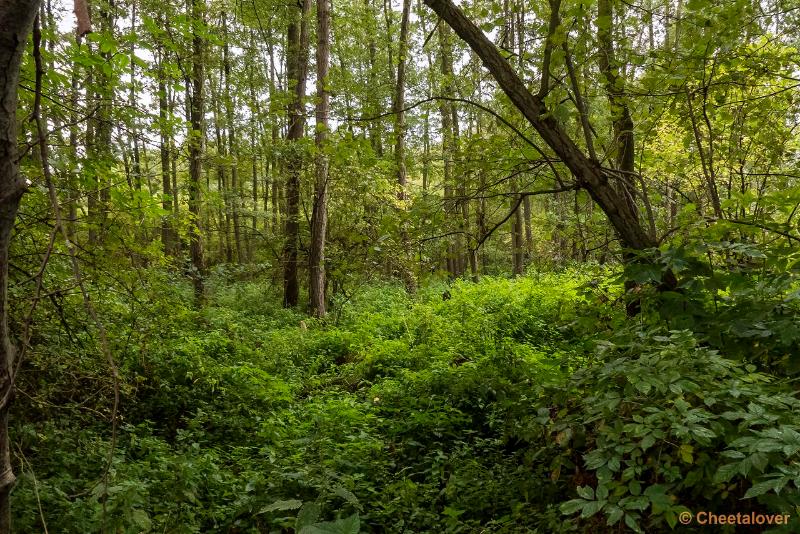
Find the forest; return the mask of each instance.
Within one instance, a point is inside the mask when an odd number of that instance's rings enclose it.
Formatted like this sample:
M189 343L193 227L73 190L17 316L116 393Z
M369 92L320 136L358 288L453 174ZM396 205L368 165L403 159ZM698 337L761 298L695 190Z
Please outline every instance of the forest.
M0 0L0 533L227 533L231 534L800 532L800 0Z

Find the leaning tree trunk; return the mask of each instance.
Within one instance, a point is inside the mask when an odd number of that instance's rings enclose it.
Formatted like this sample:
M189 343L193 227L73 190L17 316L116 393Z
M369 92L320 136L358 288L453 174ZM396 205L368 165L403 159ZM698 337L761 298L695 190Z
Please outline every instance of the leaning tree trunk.
M27 186L26 180L20 175L17 144L17 90L20 66L30 30L39 4L39 0L3 0L0 4L0 110L0 534L10 533L10 492L15 480L11 464L8 430L9 407L13 391L13 370L16 350L8 331L8 261L10 238L19 204Z
M625 246L636 251L653 247L655 243L641 224L631 206L609 180L609 176L597 160L585 155L552 115L548 114L541 97L530 92L522 80L479 28L466 17L462 11L449 0L425 0L426 5L433 9L478 55L501 88L548 145L570 170L580 186L586 189L593 199L603 210Z

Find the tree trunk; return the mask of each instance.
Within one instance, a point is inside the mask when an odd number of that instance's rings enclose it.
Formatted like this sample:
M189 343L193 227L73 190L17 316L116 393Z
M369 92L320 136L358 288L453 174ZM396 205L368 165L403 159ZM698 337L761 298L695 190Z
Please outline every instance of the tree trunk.
M407 175L405 161L405 86L406 60L408 44L410 5L410 0L403 0L403 6L398 53L398 65L393 106L395 117L395 158L397 181L399 187L398 198L403 201L406 197L406 189Z
M230 202L232 214L234 239L237 263L241 263L246 260L242 243L240 220L240 207L241 193L238 181L238 143L234 112L234 105L230 90L232 84L229 45L229 36L227 28L227 17L224 11L222 17L223 45L224 96L228 147L228 155L230 159Z
M633 184L635 165L634 125L625 91L625 79L621 73L615 56L613 44L614 14L611 0L598 0L598 24L597 39L599 46L598 61L611 111L613 137L611 155L615 161L615 168L620 171L618 191L627 203L630 210L638 219L638 213L634 200L635 188ZM655 241L655 236L650 237Z
M510 197L510 201L511 207L515 210L511 218L512 264L512 269L513 275L518 276L524 274L524 248L522 227L523 223L521 205L519 197L519 190L516 178L512 179L512 191L514 195Z
M455 30L480 57L501 88L548 145L570 170L580 186L586 189L594 200L603 209L625 247L637 250L653 247L655 243L638 221L638 217L624 197L611 184L607 173L596 160L591 159L584 154L552 115L548 113L541 99L529 91L524 83L497 50L495 45L449 0L425 0L426 5L430 7L450 26Z
M10 492L15 481L10 458L10 442L8 432L9 407L13 394L13 373L16 350L8 329L9 314L8 299L8 262L10 238L20 201L27 187L27 182L20 173L18 157L17 120L17 92L20 66L34 18L39 4L38 0L4 0L0 5L0 66L0 118L0 534L11 533L10 514Z
M162 208L167 214L163 217L161 230L162 244L166 255L175 255L175 247L176 237L172 224L174 193L171 186L170 163L171 128L168 124L171 118L168 113L168 106L165 74L163 66L165 52L163 46L159 43L156 54L157 60L158 90L159 118L159 132L160 136L159 145L162 186Z
M450 223L452 219L454 194L452 185L453 179L453 116L451 103L443 99L439 99L439 109L441 120L442 153L443 163L444 209L446 221ZM446 97L451 95L452 73L452 56L449 32L449 28L440 24L438 28L438 35L440 43L440 71L444 80L441 89L442 95ZM457 258L458 252L453 245L452 239L447 237L447 255L446 262L448 274L452 277L459 276Z
M95 182L97 189L97 203L95 207L94 220L96 233L94 245L98 243L104 236L108 222L108 213L112 183L105 173L97 171L113 165L112 158L112 132L113 120L112 115L114 94L113 87L113 71L97 69L97 97L96 126L94 152L91 163L94 170ZM113 11L113 4L105 3L100 3L99 15L101 32L112 35L115 27ZM111 51L100 51L100 56L104 62L111 63L113 55Z
M204 145L204 129L203 125L204 107L203 93L204 75L203 39L195 29L192 40L192 86L190 106L190 124L191 130L188 135L189 151L189 163L188 206L192 219L189 231L190 245L190 254L192 265L192 277L196 299L201 302L203 295L203 280L204 266L200 224L200 182L202 174L202 156ZM193 20L198 22L204 20L205 14L205 5L204 0L190 0L191 14Z
M325 246L327 227L328 160L325 150L328 128L328 120L330 95L326 87L328 81L330 50L330 0L317 0L317 48L316 53L317 81L316 130L315 138L316 152L315 165L316 169L313 210L311 221L311 239L309 277L310 309L313 316L322 317L326 314L325 289L326 285L325 258Z
M293 93L293 99L289 106L289 129L286 140L299 146L299 141L304 136L305 120L303 111L303 101L305 97L307 66L308 36L307 21L311 0L301 0L298 12L293 15L287 30L287 74L290 89ZM303 157L298 146L294 146L287 158L285 233L285 242L283 254L284 268L284 293L283 306L288 307L297 306L299 294L298 271L300 181Z
M407 55L408 55L409 23L411 4L411 0L404 0L403 3L398 51L398 62L393 108L395 116L395 161L398 189L398 199L403 202L408 198L407 191L407 172L405 162L406 155L405 144L405 91ZM407 290L412 293L416 291L416 280L414 274L409 267L411 251L411 247L408 235L407 223L403 222L400 230L403 253L400 259L400 268L403 280ZM401 210L405 209L405 205L401 204Z
M222 199L222 208L219 214L220 226L219 234L220 244L226 263L233 263L233 249L231 237L232 194L227 177L227 154L226 139L221 130L220 121L219 97L213 81L210 85L211 90L212 112L217 155L216 167L217 185L219 193ZM222 83L222 73L220 73L220 83Z

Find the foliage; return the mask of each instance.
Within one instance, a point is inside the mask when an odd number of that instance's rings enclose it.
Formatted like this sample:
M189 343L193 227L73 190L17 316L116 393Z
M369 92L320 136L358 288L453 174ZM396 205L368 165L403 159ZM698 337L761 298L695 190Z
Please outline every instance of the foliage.
M50 532L88 532L111 526L123 532L264 531L293 528L300 532L466 532L484 529L500 532L569 532L623 523L635 530L668 529L683 509L792 511L797 505L798 402L789 385L742 362L726 359L688 333L648 324L620 327L621 303L606 300L615 287L595 283L601 271L584 268L559 274L537 273L514 280L486 278L477 284L428 285L414 299L395 286L366 286L339 305L338 323L305 319L262 297L260 281L236 281L236 273L221 272L212 279L212 300L201 312L190 309L191 293L154 275L140 291L172 292L160 310L126 331L131 322L115 322L115 336L133 336L122 364L126 380L112 463L104 477L111 441L109 423L95 413L108 414L109 389L81 405L65 403L73 383L53 369L30 369L21 382L30 395L14 427L25 462L13 497L17 528L26 532L42 528L38 501ZM136 301L120 294L103 305L123 315ZM44 336L28 365L37 365L52 341ZM589 324L610 313L606 334ZM74 372L103 374L99 363Z

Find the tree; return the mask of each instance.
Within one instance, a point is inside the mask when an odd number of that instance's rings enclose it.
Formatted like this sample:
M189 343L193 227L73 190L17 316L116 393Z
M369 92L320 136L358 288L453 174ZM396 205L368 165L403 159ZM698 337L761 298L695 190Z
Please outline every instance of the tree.
M540 95L535 95L529 91L523 82L480 29L466 17L462 11L449 0L425 0L426 5L433 9L481 58L485 66L511 101L540 135L545 142L570 170L580 186L585 188L605 213L625 246L636 251L654 247L655 242L642 226L630 204L613 184L616 176L601 166L600 162L585 155L575 142L546 108Z
M190 129L188 133L189 153L189 198L188 205L192 218L189 234L190 240L190 253L192 268L192 277L196 299L202 300L203 294L203 282L204 264L200 222L200 186L202 174L202 159L204 144L204 101L203 97L204 75L203 38L200 32L200 27L205 19L205 5L204 0L189 0L193 24L192 41L192 60L190 114Z
M231 94L231 88L234 82L231 78L231 65L229 45L230 38L228 30L227 14L223 11L222 16L223 59L224 81L224 103L225 101L227 135L230 176L231 206L236 254L236 258L239 263L245 262L245 255L242 240L240 222L240 191L238 175L238 163L239 155L236 122L234 118L234 104Z
M292 17L287 29L287 75L292 96L288 111L289 125L287 140L290 144L290 152L286 164L286 213L283 256L284 268L284 297L283 302L285 307L297 306L299 296L298 263L300 208L300 182L303 158L298 141L304 137L305 119L303 106L306 90L308 43L308 25L307 21L311 0L301 0L297 8L292 7Z
M0 534L11 533L11 525L9 495L15 480L10 458L10 441L8 433L9 406L13 396L16 348L9 334L8 281L8 258L11 235L19 205L28 183L20 173L18 156L17 119L17 94L21 61L39 4L38 0L10 0L0 4L0 62L3 66L0 76L0 383Z
M325 244L327 233L328 159L325 153L329 124L328 117L330 105L330 95L326 86L329 74L330 40L330 0L317 0L317 49L316 53L317 83L316 125L315 142L316 148L314 197L311 223L310 266L309 270L310 310L313 315L320 317L326 315L326 301Z

